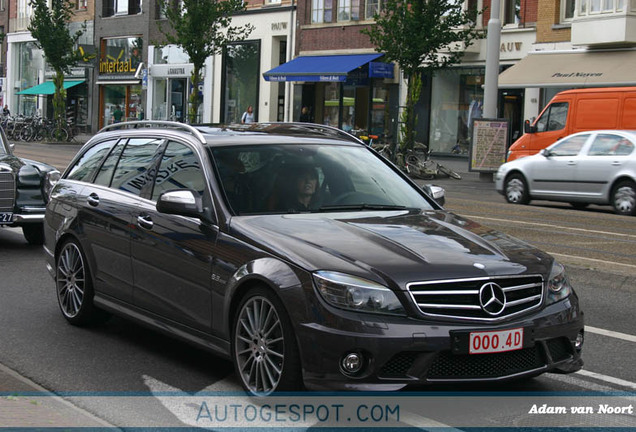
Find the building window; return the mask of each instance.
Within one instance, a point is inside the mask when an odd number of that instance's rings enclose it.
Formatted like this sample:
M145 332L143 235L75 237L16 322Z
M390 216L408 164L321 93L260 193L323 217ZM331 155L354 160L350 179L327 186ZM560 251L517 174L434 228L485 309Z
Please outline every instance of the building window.
M504 5L504 25L519 25L521 21L520 13L521 9L520 0L505 0Z
M368 19L373 19L375 15L379 14L381 12L382 8L382 0L366 0L365 13L365 18Z
M6 0L0 0L0 11L5 11L6 9Z
M107 17L117 15L135 15L141 13L142 5L142 0L105 0L103 4L103 16Z
M333 0L312 0L312 14L311 23L333 22L332 21Z
M83 10L87 9L88 1L89 0L77 0L76 4L77 6L77 10Z
M561 0L561 22L569 22L573 20L575 9L575 0Z
M350 21L351 19L351 0L339 0L338 3L338 21Z

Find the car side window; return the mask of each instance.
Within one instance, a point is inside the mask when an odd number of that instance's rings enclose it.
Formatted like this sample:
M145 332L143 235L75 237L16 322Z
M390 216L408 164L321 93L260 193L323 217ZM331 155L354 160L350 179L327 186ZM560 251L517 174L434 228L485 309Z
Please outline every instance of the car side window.
M574 156L578 155L583 146L588 139L590 135L588 134L584 134L571 137L563 140L559 143L555 145L550 148L550 156Z
M170 190L187 188L197 191L202 197L205 190L205 178L198 158L195 152L189 146L176 142L169 142L164 153L155 178L154 189L152 195L152 200L156 201L161 193Z
M108 140L97 144L85 151L85 152L70 170L66 176L67 179L82 181L91 181L94 173L116 142L116 140Z
M537 128L537 132L554 131L563 129L566 123L569 103L565 102L559 102L551 105L543 114L536 123Z
M625 156L631 154L634 149L634 144L628 139L618 135L608 134L598 134L592 144L588 153L589 156Z
M161 139L147 138L130 139L125 148L115 170L111 184L112 188L121 190L132 193L136 195L140 195L142 188L149 182L148 168L152 161L158 146L165 141Z
M125 146L126 140L121 140L110 153L102 165L95 179L93 183L105 186L110 186L117 163Z

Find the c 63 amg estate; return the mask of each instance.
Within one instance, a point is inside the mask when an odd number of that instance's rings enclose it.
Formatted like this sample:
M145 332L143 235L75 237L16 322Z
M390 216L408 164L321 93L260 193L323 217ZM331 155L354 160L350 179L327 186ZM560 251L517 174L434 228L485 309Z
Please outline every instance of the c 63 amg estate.
M107 128L92 138L80 151L52 191L45 222L46 255L63 316L72 324L83 325L113 312L232 359L244 389L260 396L276 391L302 389L398 389L411 384L504 380L537 375L546 372L574 372L582 367L583 313L561 265L547 254L523 242L446 211L398 169L351 136L328 127L308 124L257 124L220 127L138 122Z

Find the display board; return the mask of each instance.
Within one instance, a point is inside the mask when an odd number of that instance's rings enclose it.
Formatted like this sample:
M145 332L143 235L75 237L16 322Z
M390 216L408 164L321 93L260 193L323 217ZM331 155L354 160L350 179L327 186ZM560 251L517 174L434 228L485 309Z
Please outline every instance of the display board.
M470 163L469 170L480 172L496 172L501 164L506 161L506 154L508 146L509 128L509 121L506 119L493 119L479 118L473 120L471 132L470 157Z

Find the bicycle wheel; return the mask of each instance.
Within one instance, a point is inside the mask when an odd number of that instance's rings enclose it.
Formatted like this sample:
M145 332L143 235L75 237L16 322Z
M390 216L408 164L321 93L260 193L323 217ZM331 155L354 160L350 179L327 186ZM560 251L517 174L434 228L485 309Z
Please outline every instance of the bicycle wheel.
M442 165L438 165L438 171L454 179L461 179L461 175L458 173Z

